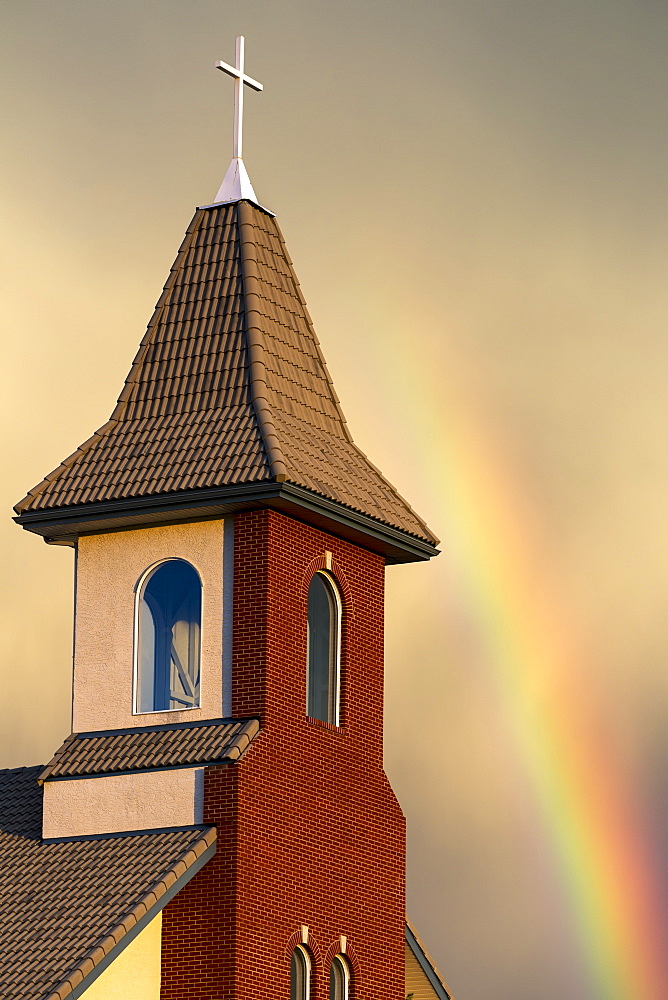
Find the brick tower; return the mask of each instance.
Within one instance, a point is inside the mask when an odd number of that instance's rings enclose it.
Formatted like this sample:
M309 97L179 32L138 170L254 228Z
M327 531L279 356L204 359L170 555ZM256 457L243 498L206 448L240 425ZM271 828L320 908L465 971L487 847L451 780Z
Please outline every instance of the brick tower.
M17 506L17 521L52 543L73 545L78 553L72 734L39 777L44 797L43 844L189 836L187 860L173 863L173 879L137 922L137 935L160 915L160 997L164 1000L346 1000L400 1000L404 995L404 819L383 770L383 618L385 565L433 557L438 540L354 444L339 405L276 220L247 190L228 191L193 217L111 419ZM97 958L78 983L94 982Z

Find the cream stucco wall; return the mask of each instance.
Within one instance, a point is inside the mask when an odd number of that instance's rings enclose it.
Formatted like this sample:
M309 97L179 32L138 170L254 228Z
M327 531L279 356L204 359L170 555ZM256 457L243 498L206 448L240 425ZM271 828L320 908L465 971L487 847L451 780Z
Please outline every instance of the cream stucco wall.
M225 716L223 701L223 520L215 520L80 537L78 545L77 564L73 709L73 732L80 732L133 727ZM143 714L133 714L135 588L144 571L156 562L173 557L184 558L197 569L202 580L202 633L201 708L181 711Z
M160 1000L161 970L161 912L139 934L100 975L82 995L82 1000Z
M68 837L201 824L203 812L203 768L185 768L149 772L76 779L46 781L44 786L42 833L44 838Z

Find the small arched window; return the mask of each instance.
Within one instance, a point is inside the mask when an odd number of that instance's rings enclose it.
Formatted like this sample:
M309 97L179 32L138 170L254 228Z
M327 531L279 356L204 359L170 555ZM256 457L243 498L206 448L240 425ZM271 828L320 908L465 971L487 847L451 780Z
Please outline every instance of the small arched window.
M299 944L294 950L291 957L290 984L290 1000L309 1000L310 992L310 981L311 967L310 958L306 949Z
M330 1000L349 1000L349 989L350 977L348 963L344 956L339 954L334 957L330 969L330 981L329 996Z
M338 725L339 707L339 687L341 604L338 592L330 576L323 572L317 572L312 578L308 592L307 707L307 716Z
M161 563L148 572L138 591L136 614L137 625L136 660L136 711L140 713L190 709L200 705L200 641L202 590L200 578L193 566L181 559L172 559Z

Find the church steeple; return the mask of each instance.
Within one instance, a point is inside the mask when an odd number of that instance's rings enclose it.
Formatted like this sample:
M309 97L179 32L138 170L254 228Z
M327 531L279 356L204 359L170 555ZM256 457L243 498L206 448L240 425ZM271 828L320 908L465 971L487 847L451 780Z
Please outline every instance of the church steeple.
M386 563L430 558L437 551L435 536L352 441L275 218L257 203L241 159L243 87L262 88L244 72L243 39L238 38L236 66L218 65L236 79L235 144L232 165L215 204L196 210L111 418L16 506L19 523L50 541L76 546L72 732L46 768L0 781L13 797L41 781L41 839L38 795L31 796L29 824L0 831L0 921L13 930L0 957L0 993L78 1000L113 961L114 995L138 997L132 965L121 965L141 939L140 966L154 969L154 986L141 997L165 1000L260 1000L361 997L388 1000L406 995L405 940L405 898L405 821L383 769L384 579ZM35 965L35 940L50 942L50 963ZM437 985L433 997L450 998L420 964L418 986Z
M354 444L343 415L275 217L248 200L196 210L111 419L17 505L18 523L51 539L67 543L82 531L186 519L196 511L212 515L261 503L321 526L334 526L337 533L382 553L389 561L407 561L434 556L437 541L421 519Z

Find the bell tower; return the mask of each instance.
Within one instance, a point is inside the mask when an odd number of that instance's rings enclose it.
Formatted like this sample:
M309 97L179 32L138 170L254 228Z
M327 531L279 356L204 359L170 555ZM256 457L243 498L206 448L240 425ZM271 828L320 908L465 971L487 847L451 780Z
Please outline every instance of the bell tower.
M162 1000L393 999L404 996L404 819L383 770L383 618L385 565L428 559L437 554L437 538L352 441L275 217L257 202L241 156L241 99L245 86L262 87L245 74L242 40L235 66L218 65L235 79L235 154L215 203L196 209L111 418L16 506L18 523L53 543L73 545L77 554L73 732L42 774L45 839L207 826L215 830L204 864L162 909Z

